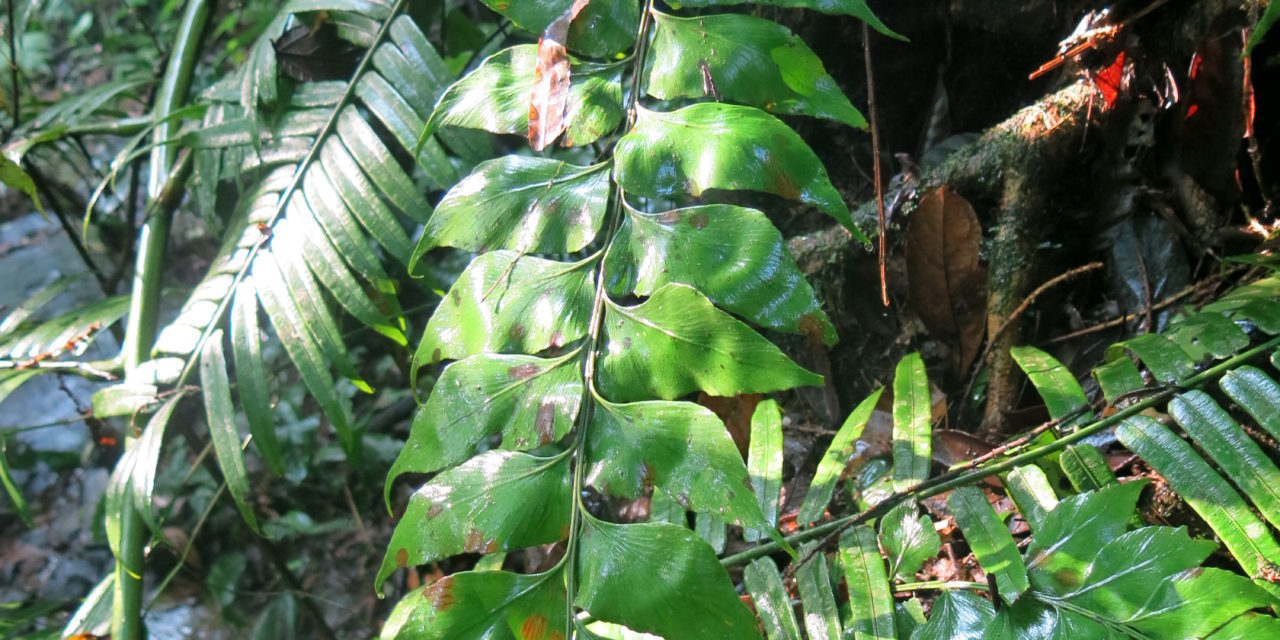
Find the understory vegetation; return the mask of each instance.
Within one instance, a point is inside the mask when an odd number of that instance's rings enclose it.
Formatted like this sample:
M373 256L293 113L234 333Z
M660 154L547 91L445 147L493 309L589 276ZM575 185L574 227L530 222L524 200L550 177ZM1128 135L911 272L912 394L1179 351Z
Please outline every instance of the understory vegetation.
M1268 1L1000 3L881 3L864 0L321 0L123 3L10 2L7 6L0 251L6 278L0 309L0 400L25 422L0 424L2 638L770 638L1280 638L1280 262L1276 258L1278 37L1266 37L1280 6Z

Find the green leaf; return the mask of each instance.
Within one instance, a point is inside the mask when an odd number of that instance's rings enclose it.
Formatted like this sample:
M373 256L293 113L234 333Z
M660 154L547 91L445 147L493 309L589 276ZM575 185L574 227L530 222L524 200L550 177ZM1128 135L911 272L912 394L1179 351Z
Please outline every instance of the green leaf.
M15 511L25 526L29 529L33 527L33 523L29 506L22 494L20 489L14 481L10 473L9 464L7 458L6 441L0 437L0 483L2 483Z
M1209 540L1191 540L1184 528L1144 527L1121 535L1106 542L1087 563L1082 573L1083 583L1037 580L1037 588L1112 619L1126 621L1149 600L1154 585L1177 573L1197 566L1212 553L1216 545Z
M274 427L267 374L261 350L261 335L259 327L258 304L251 276L247 278L238 285L232 302L231 319L231 333L232 351L237 380L237 394L246 416L254 443L270 470L277 476L283 475L285 471L285 462Z
M918 353L911 353L903 357L897 365L894 377L893 418L893 467L894 489L901 492L928 479L931 463L931 417L930 394L927 376L922 359Z
M125 509L137 509L147 526L155 529L155 520L151 510L156 470L165 429L174 410L184 394L179 392L164 403L148 421L140 436L130 444L113 469L104 497L104 527L113 555L120 559L120 544Z
M712 189L761 191L813 205L838 221L863 243L869 242L863 233L856 227L840 194L832 185L823 166L813 152L796 133L775 117L755 108L717 103L700 103L671 112L660 112L638 107L635 126L617 143L615 155L615 180L629 194L648 197L671 198L686 195L697 197Z
M1248 413L1256 423L1274 437L1280 439L1280 386L1261 370L1251 366L1244 366L1226 373L1220 380L1219 385L1226 395Z
M717 556L724 552L727 542L727 527L724 519L706 512L695 513L695 523L694 532L707 543Z
M1216 358L1226 358L1249 345L1250 339L1235 322L1220 313L1207 312L1181 315L1173 320L1163 334L1190 355L1193 360L1200 361L1208 354Z
M578 589L575 603L598 619L622 624L637 631L657 634L668 640L719 638L760 638L754 618L739 599L727 574L710 548L692 532L682 527L663 523L619 525L603 522L585 514L577 557Z
M904 601L895 601L894 606L895 623L900 638L911 638L916 629L926 623L926 619L921 601L918 597L912 597Z
M1156 379L1168 383L1178 383L1195 374L1195 362L1181 347L1159 334L1142 334L1123 342L1113 344L1106 349L1105 357L1110 362L1129 357L1125 353L1126 348L1137 355Z
M210 436L221 471L237 508L245 521L255 533L259 533L258 523L248 500L249 488L235 415L222 345L223 334L221 330L215 330L206 342L200 358L200 379Z
M115 582L115 572L110 570L102 580L97 583L84 598L80 605L68 620L63 630L64 637L73 637L79 633L102 635L109 633L113 603L113 597Z
M568 533L572 495L569 456L564 454L551 458L539 458L518 452L490 451L475 457L460 466L442 472L415 492L393 533L375 583L380 594L382 583L398 568L423 564L465 552L484 553L515 549L562 540Z
M32 178L23 170L21 166L12 160L5 154L0 154L0 182L9 187L23 193L29 197L38 211L47 216L44 210Z
M585 6L570 25L567 47L590 57L604 57L627 49L632 46L639 26L639 4L626 0L595 0ZM572 0L551 0L536 2L529 2L518 0L482 0L487 6L510 20L519 28L531 34L539 35L556 19L571 8Z
M867 124L863 116L851 103L825 69L821 61L803 41L786 28L772 21L741 14L706 15L682 18L655 11L653 15L655 28L651 48L652 55L646 60L645 77L647 94L662 100L685 98L702 99L710 93L703 74L709 74L715 89L711 96L781 114L823 117L857 128L866 128Z
M833 438L831 443L821 459L798 512L797 521L800 525L807 525L821 518L834 493L836 484L848 461L854 452L855 443L860 436L876 405L884 389L880 388L871 393L851 412Z
M482 163L468 176L450 190L437 206L410 259L409 268L413 271L426 252L435 247L448 246L480 253L498 249L507 249L523 253L573 253L585 248L598 233L607 206L610 186L607 163L584 167L546 158L509 155Z
M559 622L565 616L566 606L561 569L555 569L544 574L522 575L500 571L462 572L446 576L406 594L388 617L380 636L384 640L453 640L459 638L513 639L536 638L542 640L563 627Z
M91 397L91 409L95 417L102 418L132 415L145 409L157 400L159 389L155 384L121 382L98 390Z
M981 490L974 487L962 487L953 491L947 500L948 507L952 512L978 562L985 572L994 575L1001 599L1010 604L1014 603L1029 586L1027 573L1016 545L1009 531L988 502Z
M1245 49L1245 55L1250 55L1255 47L1260 43L1277 20L1280 20L1280 4L1272 2L1268 4L1264 13L1250 36Z
M850 606L853 612L852 632L855 639L893 640L897 637L894 620L893 601L874 530L866 526L857 526L841 535L839 557L849 592ZM846 629L845 638L850 637Z
M711 513L739 526L768 531L773 530L762 514L741 456L722 422L709 409L693 403L657 401L615 404L596 397L596 407L586 434L585 481L602 493L629 498L639 498L648 484L665 491L686 509L699 513Z
M890 576L904 580L912 580L925 561L938 553L940 546L940 540L930 518L918 513L918 508L914 502L904 502L891 509L880 521L880 544L884 549L889 561Z
M1086 638L1093 639L1119 640L1126 637L1085 613L1051 606L1032 598L1028 598L1016 605L1001 607L982 637L983 640L1073 640Z
M1079 416L1059 427L1063 429L1087 423L1092 417L1092 413L1087 410L1088 400L1082 388L1068 369L1050 355L1036 348L1027 346L1014 346L1010 352L1013 359L1030 380L1043 400L1051 418L1059 419L1083 408Z
M59 295L79 279L75 276L63 276L44 286L21 302L14 306L0 321L0 341L4 340L17 329L33 314Z
M1083 566L1108 541L1114 539L1123 533L1135 511L1138 498L1147 481L1138 481L1122 484L1113 484L1103 489L1064 498L1046 515L1033 535L1026 554L1026 566L1033 577L1040 573L1066 583L1079 583L1083 581Z
M1208 637L1212 640L1254 640L1258 638L1280 637L1280 620L1270 616L1249 612L1234 619Z
M581 371L577 351L556 359L545 359L528 356L487 354L465 358L445 368L426 403L418 408L407 440L388 473L385 487L388 507L391 484L403 473L429 473L457 464L471 455L476 446L492 434L501 433L503 437L500 448L510 450L527 450L561 440L576 420L582 395Z
M498 52L486 59L473 71L448 88L440 98L423 134L429 136L441 127L456 127L485 130L493 133L525 136L529 129L529 114L537 54L537 45L519 45ZM580 146L589 144L616 129L623 115L620 76L622 66L580 62L571 58L571 81L568 99L568 126L562 140L563 146Z
M1209 524L1221 541L1250 576L1258 576L1273 563L1280 561L1280 548L1263 523L1249 508L1242 498L1186 443L1157 421L1145 416L1136 416L1122 422L1116 429L1117 438L1167 480L1170 487Z
M752 487L762 514L770 528L777 528L783 468L783 438L780 410L775 400L766 399L757 404L752 416L747 467ZM748 542L759 540L759 532L755 530L746 530L743 535Z
M1169 412L1175 420L1196 442L1253 503L1263 517L1274 526L1280 522L1280 470L1262 450L1227 413L1209 395L1197 390L1192 390L1173 398L1169 404Z
M668 283L686 284L699 290L718 306L766 328L800 334L830 345L837 340L836 332L775 227L764 214L753 209L728 205L703 205L650 214L625 206L626 214L605 258L606 286L612 295L636 294L645 297Z
M777 568L771 559L764 557L756 560L744 569L743 579L746 588L752 596L767 637L771 640L800 640L801 636L792 605Z
M75 355L88 348L105 329L123 317L128 310L130 297L126 295L111 297L79 307L46 321L31 325L23 323L0 342L0 358L23 360L40 356L61 355Z
M842 630L840 618L832 588L826 556L820 551L814 552L815 547L812 542L801 547L800 551L803 558L813 552L809 560L795 569L796 587L800 597L804 613L804 624L809 638L842 638Z
M1009 495L1033 531L1038 530L1048 512L1052 510L1058 503L1057 497L1043 469L1035 465L1026 465L1012 469L1003 480Z
M550 347L560 347L577 340L585 334L593 300L592 268L597 260L589 259L576 263L563 263L506 251L496 251L476 257L454 284L429 321L415 356L418 365L483 353L512 352L534 354Z
M1092 374L1098 382L1108 403L1113 403L1120 397L1126 394L1140 390L1145 387L1145 382L1133 361L1126 357L1122 357L1116 360L1094 368Z
M651 398L674 399L696 390L719 396L733 396L748 393L764 393L801 386L822 384L821 377L798 366L769 341L755 333L746 325L714 307L702 294L687 286L671 284L658 289L647 301L627 308L606 299L604 315L603 357L600 361L598 386L601 394L617 402Z
M849 15L865 22L879 33L906 42L906 38L892 31L886 26L872 13L865 0L681 0L669 3L676 8L686 7L691 8L701 8L715 6L726 6L750 3L789 8L801 8L810 9L829 14Z
M1093 445L1081 444L1068 446L1060 455L1059 462L1062 469L1074 488L1079 492L1094 491L1118 482L1102 454Z
M969 591L957 590L948 590L943 593L934 604L927 622L911 635L911 640L979 640L996 615L991 602Z
M1275 598L1243 576L1217 568L1197 568L1188 570L1160 583L1154 593L1142 599L1142 608L1126 617L1126 622L1153 637L1165 638L1182 637L1204 637L1250 610L1275 605ZM1142 594L1141 590L1135 589L1135 596Z

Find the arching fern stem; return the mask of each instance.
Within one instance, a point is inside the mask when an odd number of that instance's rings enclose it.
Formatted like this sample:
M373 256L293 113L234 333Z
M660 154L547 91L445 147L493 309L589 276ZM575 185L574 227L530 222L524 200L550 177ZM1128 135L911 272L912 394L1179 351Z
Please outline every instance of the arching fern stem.
M576 563L578 532L581 522L581 510L585 508L581 502L587 435L596 404L592 398L596 393L594 381L599 344L600 331L603 324L606 296L603 251L601 249L595 271L595 288L592 310L584 344L582 372L584 382L581 407L574 443L574 466L572 484L569 535L564 560L567 564L566 577L566 612L564 637L573 638ZM645 0L633 50L631 90L627 100L626 117L622 131L624 135L634 124L649 39L647 35L651 22L653 0ZM616 185L606 216L605 247L611 242L621 225L625 195L620 186Z
M1153 389L1151 395L1107 417L1087 425L1057 440L977 469L951 471L891 495L868 510L829 522L789 536L785 540L795 544L819 538L823 541L814 547L819 549L839 536L843 531L881 516L897 505L909 499L917 500L938 495L959 487L973 484L987 477L1003 473L1051 454L1117 425L1126 419L1167 402L1180 391L1201 386L1254 359L1280 347L1280 337L1275 337L1255 347L1231 357L1185 380L1179 385ZM722 559L722 565L731 566L743 564L778 551L778 545L772 541ZM798 567L814 555L810 553L794 564Z

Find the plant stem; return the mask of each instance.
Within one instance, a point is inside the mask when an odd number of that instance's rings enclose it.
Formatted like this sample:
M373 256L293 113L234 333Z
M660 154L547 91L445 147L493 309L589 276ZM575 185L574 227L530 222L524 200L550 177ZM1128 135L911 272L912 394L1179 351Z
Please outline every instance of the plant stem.
M17 0L9 0L7 4L8 20L8 38L11 82L11 93L9 97L12 104L12 127L5 135L5 142L17 131L21 121L20 114L19 73L19 69L17 61L16 41L17 35L16 30L15 5Z
M878 517L905 500L931 497L1035 461L1114 426L1128 418L1168 401L1180 390L1197 387L1221 376L1250 360L1280 347L1280 335L1225 360L1182 382L1179 386L1153 390L1151 395L1107 417L1085 426L1059 439L990 465L971 470L961 470L944 474L916 485L902 492L893 494L866 511L829 522L784 538L790 543L795 544L824 536L821 546L845 529ZM779 550L777 543L771 541L723 559L720 564L727 566L742 564ZM796 564L803 564L807 557Z
M149 200L158 207L148 207L148 216L141 229L128 323L122 348L126 378L149 358L156 330L163 271L164 253L172 215L192 163L187 153L171 175L173 149L165 143L170 136L171 123L167 121L168 115L185 101L199 50L199 41L210 13L209 0L191 0L187 5L153 110L153 120L157 122L153 135L158 144L152 149L148 191ZM126 504L121 515L120 557L116 561L111 630L115 640L140 640L144 635L142 616L142 574L145 558L146 526L138 510ZM134 446L137 439L126 437L126 448Z

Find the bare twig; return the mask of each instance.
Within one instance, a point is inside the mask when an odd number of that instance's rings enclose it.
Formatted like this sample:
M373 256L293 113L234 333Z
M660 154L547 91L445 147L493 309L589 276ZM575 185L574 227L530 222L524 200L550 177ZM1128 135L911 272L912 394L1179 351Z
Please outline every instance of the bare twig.
M862 28L868 97L868 114L873 150L873 178L876 198L878 229L878 262L882 305L889 307L889 299L887 294L886 261L886 220L880 162L880 143L877 122L877 113L870 42L870 30L864 21Z

